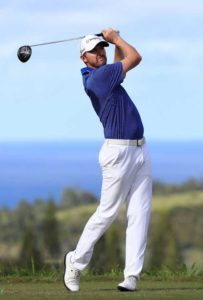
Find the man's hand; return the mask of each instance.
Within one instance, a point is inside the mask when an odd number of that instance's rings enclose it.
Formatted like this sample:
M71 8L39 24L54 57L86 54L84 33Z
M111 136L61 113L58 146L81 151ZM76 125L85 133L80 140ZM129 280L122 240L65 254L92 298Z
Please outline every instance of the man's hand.
M113 30L112 28L108 28L104 30L102 30L102 32L103 36L106 41L110 43L115 44L119 36L119 31Z

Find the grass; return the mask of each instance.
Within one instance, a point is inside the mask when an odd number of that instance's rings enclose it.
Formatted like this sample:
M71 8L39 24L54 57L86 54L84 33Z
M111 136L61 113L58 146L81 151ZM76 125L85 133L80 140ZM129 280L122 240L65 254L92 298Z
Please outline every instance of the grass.
M203 299L203 275L199 275L195 264L190 268L183 268L176 272L171 272L168 268L162 269L158 272L143 273L142 279L138 284L138 291L131 293L122 293L116 290L116 286L122 279L122 274L118 272L101 276L86 275L82 276L81 285L81 291L77 293L71 293L67 291L63 285L62 275L54 272L47 274L45 271L40 274L31 274L17 268L13 268L13 273L0 272L0 300L31 300L35 299L40 300L52 299L57 300L70 299L98 300L103 299L107 300L118 299L167 300L167 299L180 300L194 300ZM203 192L195 192L169 195L163 196L155 196L153 200L153 212L163 213L171 210L177 207L190 207L203 205ZM78 219L85 221L92 214L97 205L88 205L85 207L80 207L57 212L57 219L67 224L70 222L78 222ZM124 206L121 211L121 218L125 213ZM14 274L11 276L5 276L2 274Z
M21 278L8 277L0 280L0 299L7 300L23 300L44 299L42 300L51 299L58 299L63 300L67 299L84 300L98 300L103 299L107 300L114 299L135 299L150 300L154 299L159 300L171 299L175 300L182 299L180 300L192 299L196 300L203 299L203 284L202 277L184 277L163 279L147 276L142 279L138 284L138 291L134 292L120 292L115 288L122 278L117 276L83 276L81 282L81 290L76 293L72 293L66 290L61 280L56 279L31 277Z
M161 212L168 211L177 207L188 207L201 206L203 203L203 192L201 191L190 191L192 192L187 192L174 194L161 196L154 196L153 198L152 211L155 212Z
M192 191L190 192L186 191L188 192L179 193L168 195L161 196L155 195L153 197L152 208L152 212L161 212L168 211L177 207L191 207L198 206L203 204L203 192L201 191ZM78 216L83 217L87 219L95 210L97 206L97 204L88 204L90 205L81 206L74 208L73 208L66 210L62 210L57 212L57 217L59 221L67 222L68 223L72 221L73 220L78 220ZM125 214L125 205L123 205L121 211L121 215Z

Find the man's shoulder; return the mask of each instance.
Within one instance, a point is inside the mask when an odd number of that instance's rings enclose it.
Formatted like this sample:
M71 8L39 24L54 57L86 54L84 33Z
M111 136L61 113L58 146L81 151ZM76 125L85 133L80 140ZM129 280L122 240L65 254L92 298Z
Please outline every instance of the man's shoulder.
M106 64L99 67L100 68L95 69L94 76L106 76L110 75L112 76L114 72L117 73L118 71L122 71L122 63L120 62L114 62L116 63Z
M122 63L119 61L117 62L116 62L108 64L102 65L102 66L97 69L99 70L100 69L101 70L118 68L122 67Z
M84 68L83 75L84 80L83 80L86 91L98 91L98 89L106 90L111 89L115 86L119 84L123 81L123 77L122 64L121 62L117 62L110 64L106 64L94 69L88 71L87 68Z

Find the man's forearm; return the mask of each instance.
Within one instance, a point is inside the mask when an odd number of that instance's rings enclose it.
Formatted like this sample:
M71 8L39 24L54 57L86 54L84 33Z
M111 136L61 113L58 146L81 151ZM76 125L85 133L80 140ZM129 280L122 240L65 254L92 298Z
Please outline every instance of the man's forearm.
M124 55L121 49L116 46L115 46L114 61L115 62L122 61L120 60L124 59Z
M117 54L118 53L122 54L122 56L121 60L127 59L132 62L132 67L134 67L139 64L142 58L141 57L141 56L135 48L129 44L119 36L115 40L115 46L117 50Z
M116 49L115 50L115 61L121 60L120 61L122 62L124 74L139 64L142 58L141 56L135 48L129 44L123 39L120 37L119 32L114 30L110 28L107 29L102 31L104 39L108 42L109 42L115 45Z

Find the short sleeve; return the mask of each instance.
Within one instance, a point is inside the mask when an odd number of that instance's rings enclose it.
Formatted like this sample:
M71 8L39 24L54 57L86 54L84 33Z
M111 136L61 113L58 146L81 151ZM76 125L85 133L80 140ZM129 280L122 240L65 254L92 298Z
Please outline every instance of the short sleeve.
M116 86L122 83L123 79L124 79L122 63L120 62L115 62L117 63L109 64L108 64L102 67L103 68L102 73L102 80L103 80L107 83L108 81L109 88L112 89Z

